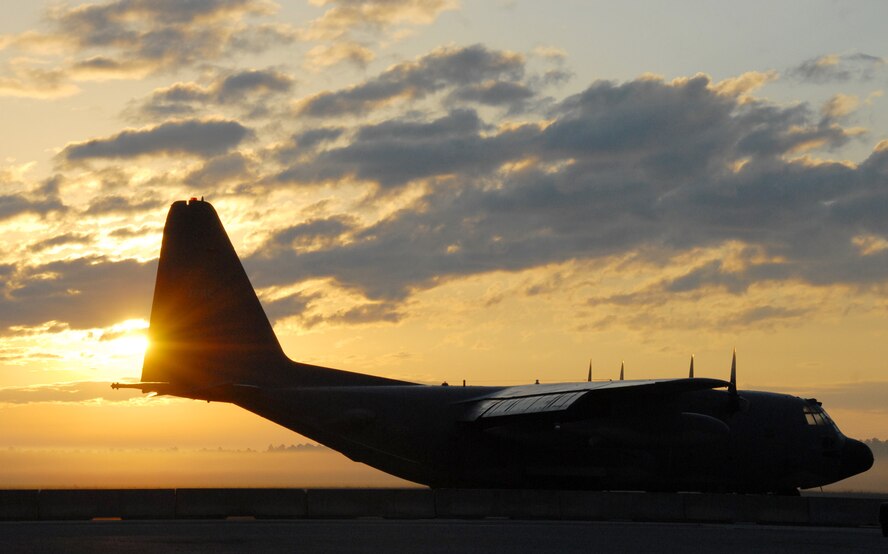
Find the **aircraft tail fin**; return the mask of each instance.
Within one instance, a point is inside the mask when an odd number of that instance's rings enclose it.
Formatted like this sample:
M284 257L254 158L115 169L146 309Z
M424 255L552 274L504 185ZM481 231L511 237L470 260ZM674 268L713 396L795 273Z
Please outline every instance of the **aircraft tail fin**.
M137 384L113 384L114 388L132 388L194 398L233 399L233 387L240 391L266 387L311 386L400 385L411 383L381 377L350 372L291 361L284 353L243 267L213 207L202 199L173 202L165 223L148 332L149 343L142 366L142 382Z
M165 223L149 326L149 346L143 362L142 382L164 382L186 390L235 383L261 384L274 381L291 363L284 353L214 208L207 202L192 199L173 203Z

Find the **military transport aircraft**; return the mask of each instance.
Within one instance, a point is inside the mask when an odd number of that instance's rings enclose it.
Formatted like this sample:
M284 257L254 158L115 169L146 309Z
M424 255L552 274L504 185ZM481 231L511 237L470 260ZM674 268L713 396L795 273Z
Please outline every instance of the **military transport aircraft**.
M865 444L844 436L816 400L765 392L737 390L735 365L729 381L696 377L668 379L603 381L513 386L430 386L295 362L285 355L213 206L199 199L174 202L165 223L148 334L151 342L144 359L141 383L111 385L200 400L231 402L375 468L431 487L552 488L615 490L710 491L798 494L798 489L822 486L868 470L874 461Z

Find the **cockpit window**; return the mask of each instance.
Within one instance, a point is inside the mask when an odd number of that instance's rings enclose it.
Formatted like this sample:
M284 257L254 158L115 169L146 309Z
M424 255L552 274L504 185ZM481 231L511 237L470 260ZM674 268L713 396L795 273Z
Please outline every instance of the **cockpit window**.
M804 416L808 425L823 426L835 426L831 419L818 403L808 403L803 409Z

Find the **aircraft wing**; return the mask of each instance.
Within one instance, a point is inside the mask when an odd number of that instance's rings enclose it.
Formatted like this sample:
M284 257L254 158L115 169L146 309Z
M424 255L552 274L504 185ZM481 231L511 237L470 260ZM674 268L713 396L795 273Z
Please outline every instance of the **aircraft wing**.
M467 422L491 422L499 418L539 414L551 414L566 412L583 399L591 397L605 397L613 395L659 395L671 395L700 390L728 387L729 383L720 379L702 378L681 378L677 379L645 380L630 380L595 382L565 383L546 385L526 385L506 388L484 397L467 401L468 406L461 419Z

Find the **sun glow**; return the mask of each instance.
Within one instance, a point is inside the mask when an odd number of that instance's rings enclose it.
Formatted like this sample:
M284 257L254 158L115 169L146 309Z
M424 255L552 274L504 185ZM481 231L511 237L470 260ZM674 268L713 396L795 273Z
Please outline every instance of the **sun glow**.
M93 356L94 368L100 371L102 375L110 379L117 379L121 377L121 373L137 372L141 364L149 344L148 338L145 332L149 324L143 319L133 319L116 324L102 330L99 336Z
M143 319L130 319L114 325L106 329L100 337L100 342L105 343L104 350L114 357L143 357L149 342L144 330L148 328L148 323Z
M140 334L117 338L109 342L107 349L114 357L143 357L148 345L148 340L146 336Z

